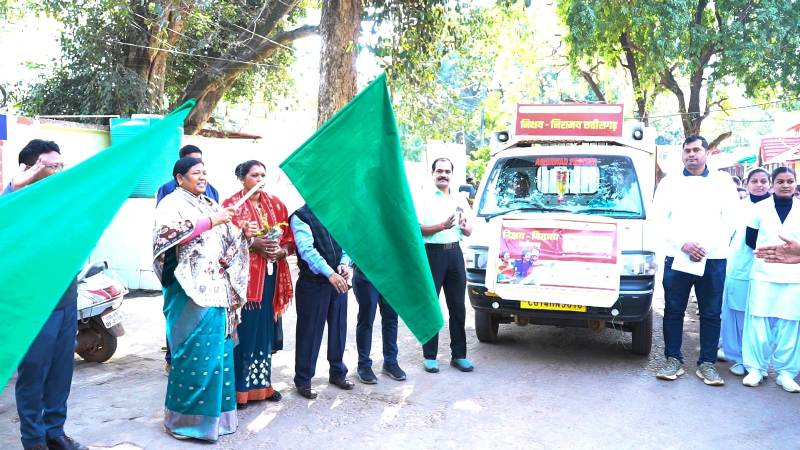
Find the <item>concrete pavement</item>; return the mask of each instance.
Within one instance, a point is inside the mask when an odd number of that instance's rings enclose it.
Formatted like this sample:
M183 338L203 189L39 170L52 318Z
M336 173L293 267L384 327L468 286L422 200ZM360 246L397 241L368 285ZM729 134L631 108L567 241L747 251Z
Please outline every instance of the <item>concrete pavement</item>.
M673 383L656 380L653 373L662 359L661 302L657 300L654 345L650 358L637 357L626 351L631 336L609 328L598 332L582 329L501 325L499 344L479 344L474 333L471 310L468 306L468 348L477 370L462 374L449 366L448 338L445 331L440 340L440 374L427 374L421 368L421 348L403 325L399 334L400 362L410 379L399 383L379 374L379 384L370 386L358 383L352 392L327 385L327 364L323 347L314 384L321 396L312 402L297 395L292 385L295 314L293 307L284 319L285 349L274 356L273 384L285 397L280 403L259 403L239 412L240 430L214 444L178 441L163 432L163 405L165 382L162 351L164 328L160 295L138 293L124 303L126 335L120 339L117 354L106 364L87 363L77 357L66 433L95 448L134 449L213 449L439 448L797 448L800 437L800 395L783 392L772 380L757 388L747 388L720 363L727 386L707 387L694 375L693 362L697 355L697 322L695 314L688 314L685 348L688 374ZM19 448L19 435L12 380L0 395L0 448ZM349 305L349 331L345 362L353 374L357 359L354 334L357 304L351 294ZM373 347L376 373L380 368L380 326L376 326Z

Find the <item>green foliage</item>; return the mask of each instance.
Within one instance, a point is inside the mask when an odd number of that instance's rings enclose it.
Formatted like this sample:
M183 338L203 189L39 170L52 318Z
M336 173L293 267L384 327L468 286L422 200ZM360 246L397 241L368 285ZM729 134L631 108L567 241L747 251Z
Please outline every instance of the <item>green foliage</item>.
M477 181L482 180L486 167L490 159L490 150L489 146L483 146L473 150L470 154L470 158L466 164L467 177L472 177Z
M625 67L633 77L622 42L627 37L639 84L633 93L637 98L648 94L648 110L658 93L668 89L678 96L676 87L686 93L685 110L699 127L706 105L723 99L718 90L732 84L742 85L750 98L772 98L783 94L800 95L800 10L796 1L766 0L755 2L747 0L669 0L659 1L637 0L558 0L558 12L568 31L565 40L568 46L570 63L574 72L600 63L610 68ZM669 75L689 82L675 84L668 81ZM700 88L709 98L709 102L701 101Z
M62 57L54 69L28 88L18 107L27 114L129 114L142 112L163 113L182 98L185 89L194 75L207 69L213 60L205 57L220 58L231 50L248 44L237 39L243 28L249 29L262 12L263 2L234 0L184 2L185 9L177 12L184 26L172 44L167 42L168 35L177 33L168 28L168 22L160 17L171 0L82 0L70 2L47 0L38 8L59 20L65 26L61 37ZM290 50L281 49L270 59L245 71L224 95L224 101L236 102L258 98L272 105L293 89L288 70L295 57ZM147 72L147 50L122 43L146 46L162 46L172 51L167 58L163 92L149 92L147 82L140 73ZM305 10L297 7L281 26L286 26L303 17ZM92 86L92 95L86 95L86 86Z

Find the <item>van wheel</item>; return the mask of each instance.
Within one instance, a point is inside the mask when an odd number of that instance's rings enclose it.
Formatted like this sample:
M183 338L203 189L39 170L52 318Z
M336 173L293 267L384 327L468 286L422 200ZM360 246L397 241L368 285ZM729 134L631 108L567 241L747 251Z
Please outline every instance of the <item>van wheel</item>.
M651 351L652 341L653 323L652 308L645 318L640 322L634 323L632 329L632 344L631 351L635 354L645 356L649 355Z
M476 334L479 341L489 343L497 341L499 324L497 318L491 314L480 310L475 310L475 324Z
M92 341L92 346L88 349L77 352L83 359L90 362L103 363L110 359L115 352L117 347L117 337L113 335L97 320L92 320L89 327L80 331L80 333L88 333L89 337Z

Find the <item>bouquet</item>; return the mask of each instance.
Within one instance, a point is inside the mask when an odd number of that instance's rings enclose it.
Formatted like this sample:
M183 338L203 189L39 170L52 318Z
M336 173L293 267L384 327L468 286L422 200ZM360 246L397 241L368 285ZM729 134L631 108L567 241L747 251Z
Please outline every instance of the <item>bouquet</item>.
M254 236L265 238L271 240L280 240L284 233L282 226L288 225L284 222L281 222L273 225L269 225L265 228L257 232ZM267 274L272 276L272 261L268 261L271 263L267 265ZM267 223L265 220L263 223Z

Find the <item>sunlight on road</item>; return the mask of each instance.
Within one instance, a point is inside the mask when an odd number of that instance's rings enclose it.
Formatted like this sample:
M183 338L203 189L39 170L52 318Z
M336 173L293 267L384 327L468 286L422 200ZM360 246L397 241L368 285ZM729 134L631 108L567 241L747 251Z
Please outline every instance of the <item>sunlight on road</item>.
M472 399L464 399L466 400L461 400L454 403L453 408L456 410L460 410L470 412L477 413L481 411L482 407L476 400Z
M401 409L406 403L407 398L413 393L414 387L411 383L402 387L401 399L397 403L385 407L381 415L380 424L383 426L387 425L394 421Z
M264 411L252 420L247 426L247 430L251 432L258 433L269 425L283 408L283 405L279 405L276 410L270 411Z

